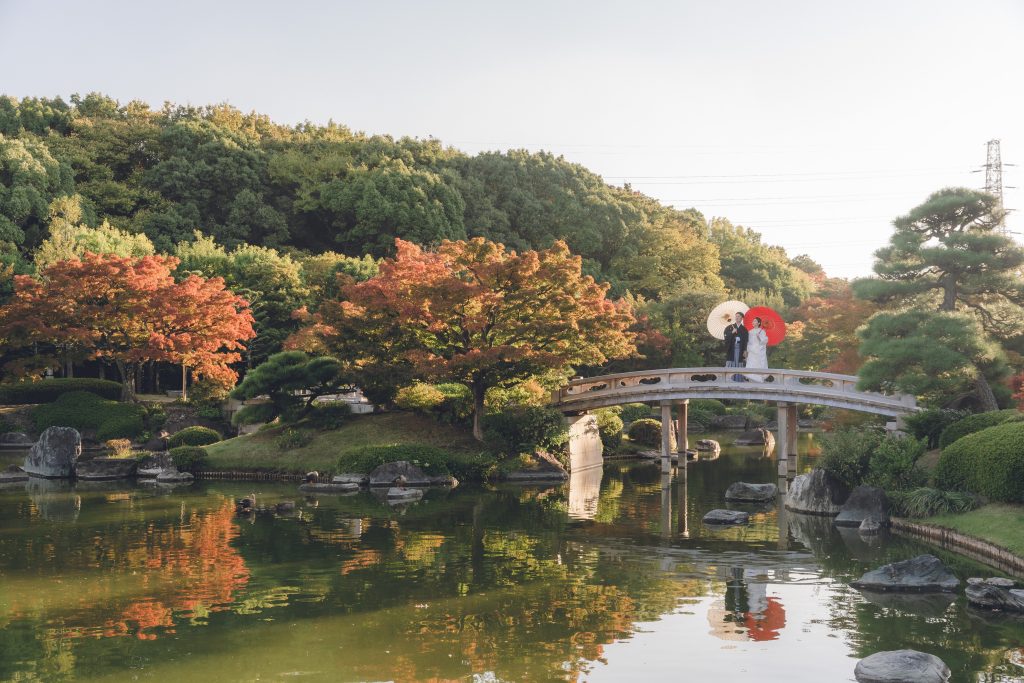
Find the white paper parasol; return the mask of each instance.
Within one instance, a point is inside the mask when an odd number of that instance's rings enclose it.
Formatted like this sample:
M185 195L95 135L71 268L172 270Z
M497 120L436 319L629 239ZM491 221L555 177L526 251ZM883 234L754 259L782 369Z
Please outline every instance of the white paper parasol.
M711 312L707 320L707 327L712 336L723 341L725 337L725 328L734 322L735 313L746 313L749 307L744 303L739 301L731 300L717 305Z

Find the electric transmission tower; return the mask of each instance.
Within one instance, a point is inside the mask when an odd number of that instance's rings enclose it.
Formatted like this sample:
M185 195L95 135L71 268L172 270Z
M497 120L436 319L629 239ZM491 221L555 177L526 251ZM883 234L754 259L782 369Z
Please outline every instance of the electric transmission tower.
M1000 141L996 139L987 141L987 158L985 166L985 191L997 198L999 210L1003 210L1003 193L1002 166L1000 146ZM1005 220L1005 216L1000 223L1000 228L1004 235L1006 231Z

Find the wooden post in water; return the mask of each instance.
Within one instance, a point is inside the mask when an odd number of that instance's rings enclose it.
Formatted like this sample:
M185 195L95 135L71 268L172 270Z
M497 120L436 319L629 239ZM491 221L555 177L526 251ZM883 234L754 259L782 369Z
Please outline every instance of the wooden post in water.
M670 401L661 402L661 415L662 443L661 452L662 466L661 470L663 474L671 473L671 463L672 449L671 445L672 429L672 405Z
M788 461L790 440L789 437L789 417L788 404L785 402L777 402L777 428L778 436L776 440L777 464L779 477L786 477L788 473Z

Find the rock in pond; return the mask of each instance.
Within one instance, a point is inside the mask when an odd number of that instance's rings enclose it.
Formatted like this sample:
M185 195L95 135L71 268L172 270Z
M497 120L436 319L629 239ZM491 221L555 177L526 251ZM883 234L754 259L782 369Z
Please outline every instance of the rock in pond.
M282 501L275 504L274 508L275 512L281 514L294 512L296 509L296 505L294 501Z
M22 448L31 447L34 442L28 435L23 432L8 432L0 435L0 448Z
M29 480L29 475L25 473L22 469L16 465L9 465L4 471L0 472L0 484L23 482Z
M566 481L569 477L568 473L563 470L549 469L544 468L533 470L519 470L510 472L505 475L504 480L510 482L516 483L545 482L561 482Z
M23 468L28 475L45 478L71 478L74 474L75 464L82 451L82 442L80 433L71 427L49 427L43 432L26 457Z
M138 462L138 467L136 471L136 476L140 478L156 478L162 471L176 469L170 456L166 451L158 454L151 454L142 458Z
M369 484L369 475L356 473L343 473L334 476L331 481L332 484L355 484L358 486L365 486Z
M951 671L943 661L933 655L908 649L904 650L878 652L859 661L855 668L855 677L858 683L947 683L951 675Z
M806 514L825 515L835 515L839 513L841 504L846 500L848 491L842 484L823 469L817 468L808 473L795 477L789 487L785 502L785 508Z
M380 465L369 474L369 486L374 487L390 487L400 480L402 486L429 486L431 482L429 477L417 466L407 461L397 461Z
M720 451L721 447L719 442L711 439L701 439L696 442L696 450L701 451Z
M884 490L876 487L862 485L855 488L841 507L839 513L834 522L838 526L844 526L859 527L865 520L870 519L876 520L880 526L888 526L890 522L888 511L889 507L889 502Z
M859 534L871 535L880 533L883 527L882 521L874 517L868 517L861 522L858 528Z
M911 559L886 565L866 573L859 579L850 583L854 588L878 591L925 592L955 591L961 582L936 556L925 554Z
M194 481L194 476L188 472L180 472L175 469L170 470L163 470L155 479L156 483L161 484L173 484L190 483Z
M310 482L299 485L299 490L304 493L352 493L359 490L359 485L354 483L324 483Z
M1024 612L1024 590L1014 589L1014 582L1008 579L996 578L983 579L971 577L965 590L965 594L970 605L975 607L1017 612Z
M704 524L717 525L734 525L745 524L749 522L749 514L746 512L721 509L715 509L706 513L702 520Z
M134 477L138 467L139 461L133 458L119 458L99 457L88 460L81 460L76 463L75 473L77 478L84 480L109 480L126 479Z
M775 499L779 490L776 485L771 483L754 484L743 482L735 482L729 486L725 494L726 501L753 502L758 503L765 502L769 502Z
M387 500L389 504L403 503L416 501L421 499L425 493L420 489L401 487L391 487L387 493Z
M752 445L765 445L769 442L770 434L766 429L754 429L756 430L746 431L739 435L734 441L735 445L749 446Z

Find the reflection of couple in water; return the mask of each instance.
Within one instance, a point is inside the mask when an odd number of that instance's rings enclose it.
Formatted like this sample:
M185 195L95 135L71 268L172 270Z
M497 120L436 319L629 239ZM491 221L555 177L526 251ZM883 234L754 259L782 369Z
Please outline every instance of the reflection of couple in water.
M752 328L748 331L744 324L744 316L743 312L736 312L734 322L725 329L726 367L767 368L767 347L768 339L760 318L754 317L752 323ZM749 381L764 382L764 375L734 375L734 379L741 382L744 378Z

